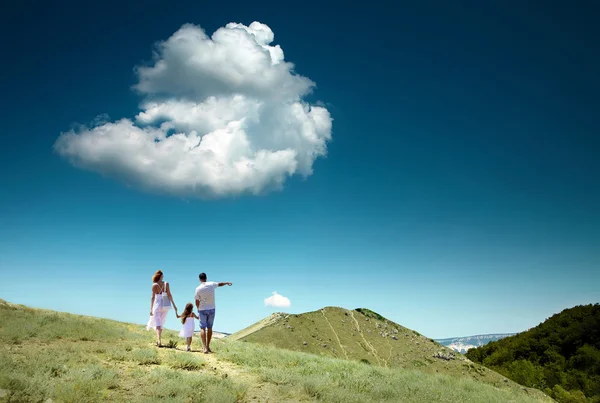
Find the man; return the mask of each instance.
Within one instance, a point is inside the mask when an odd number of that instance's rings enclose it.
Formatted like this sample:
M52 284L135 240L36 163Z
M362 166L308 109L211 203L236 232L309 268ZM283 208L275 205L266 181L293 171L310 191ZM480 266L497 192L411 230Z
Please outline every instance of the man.
M214 290L218 287L227 285L231 286L232 282L207 282L207 277L205 273L201 273L199 277L201 284L196 288L195 297L195 301L200 320L201 336L205 354L211 353L210 347L210 343L212 336L212 330L215 313L215 297Z

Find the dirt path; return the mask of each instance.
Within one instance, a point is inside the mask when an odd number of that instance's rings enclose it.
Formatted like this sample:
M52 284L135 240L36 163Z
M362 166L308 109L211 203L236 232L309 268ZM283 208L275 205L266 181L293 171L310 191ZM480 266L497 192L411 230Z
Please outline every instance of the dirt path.
M207 362L206 369L213 371L217 375L227 377L234 381L249 385L243 401L248 402L275 402L278 394L274 386L270 384L261 382L257 376L241 369L237 365L223 360L219 360L216 354L203 354L202 356Z
M378 356L377 352L373 346L368 342L364 336L363 332L361 331L360 326L357 319L353 316L353 311L350 311L350 314L355 323L356 324L358 333L360 334L364 342L371 350L379 365L381 365L381 363L382 359ZM386 361L386 365L387 367L387 363Z
M390 339L386 337L386 339L390 349L389 352L389 354L387 362L389 365L389 361L393 360L392 359L392 355L393 347L389 340Z
M277 386L272 384L261 381L257 375L243 369L236 364L223 360L219 360L218 353L204 354L195 351L191 354L198 354L206 363L204 371L212 372L216 376L228 378L237 383L246 384L248 388L244 397L240 402L257 402L264 403L287 402L297 402L297 399L291 400L282 397L278 391ZM191 353L179 350L180 354L189 354Z
M326 321L330 327L336 338L340 347L340 348L344 354L347 360L349 359L346 351L342 345L338 335L325 314L324 310L320 310L323 315Z

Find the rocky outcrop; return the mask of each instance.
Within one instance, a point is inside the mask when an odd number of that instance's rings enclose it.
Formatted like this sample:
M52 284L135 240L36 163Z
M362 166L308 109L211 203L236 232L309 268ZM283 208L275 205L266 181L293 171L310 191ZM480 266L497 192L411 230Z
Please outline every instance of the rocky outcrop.
M451 352L446 354L447 353L440 352L438 352L432 356L435 358L436 358L448 361L453 360L457 359L456 358L455 354Z

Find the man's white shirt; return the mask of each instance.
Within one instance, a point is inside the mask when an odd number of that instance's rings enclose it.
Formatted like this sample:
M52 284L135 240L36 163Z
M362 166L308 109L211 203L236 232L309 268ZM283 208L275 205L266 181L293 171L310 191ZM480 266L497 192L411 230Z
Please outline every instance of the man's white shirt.
M205 282L196 288L195 299L200 301L199 306L199 310L204 310L215 309L215 294L214 290L218 287L218 282Z

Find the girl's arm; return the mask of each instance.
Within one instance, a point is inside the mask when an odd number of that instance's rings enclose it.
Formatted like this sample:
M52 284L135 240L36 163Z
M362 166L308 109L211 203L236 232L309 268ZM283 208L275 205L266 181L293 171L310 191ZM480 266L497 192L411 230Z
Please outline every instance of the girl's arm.
M193 311L192 314L195 319L199 320L199 318Z
M172 304L175 311L177 312L177 308L175 303L172 297L170 289L170 286L167 282L166 286L166 290L169 298Z

